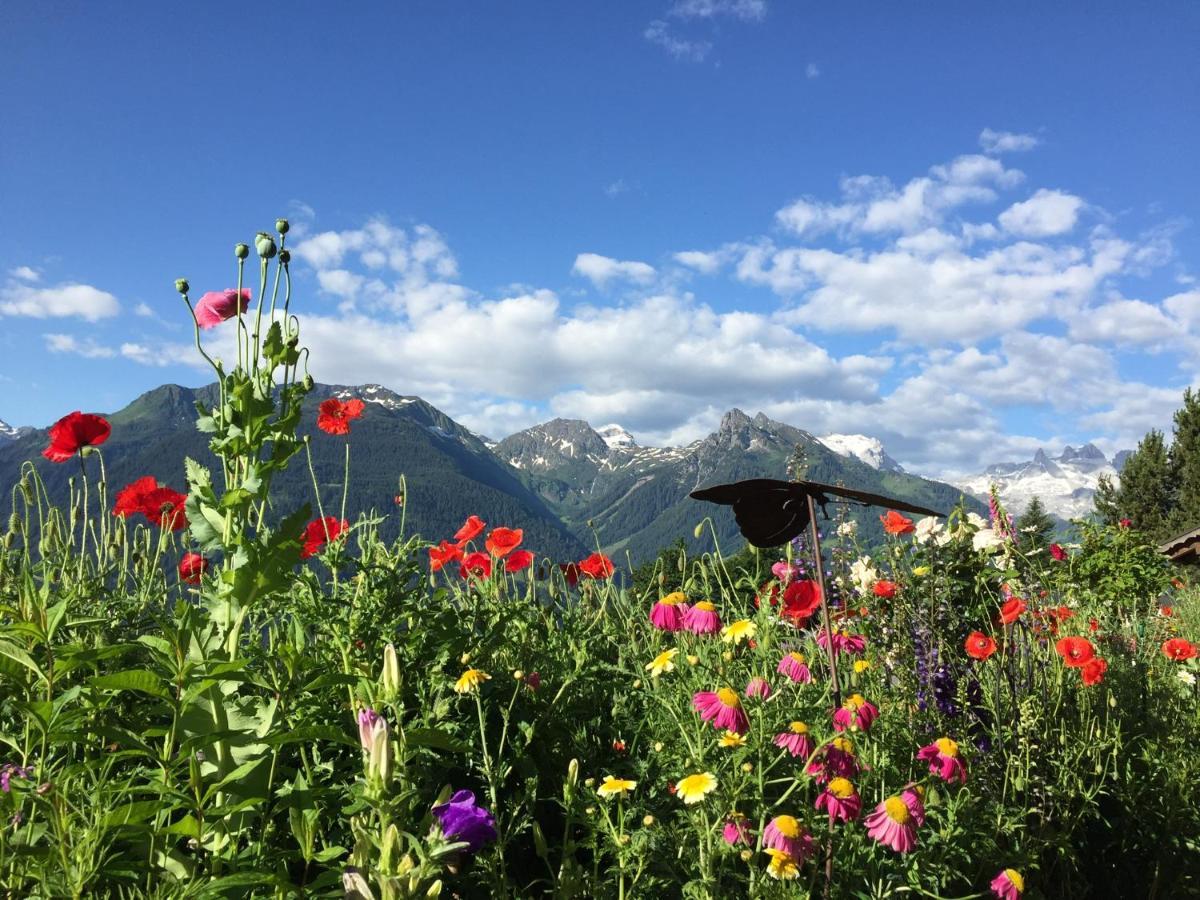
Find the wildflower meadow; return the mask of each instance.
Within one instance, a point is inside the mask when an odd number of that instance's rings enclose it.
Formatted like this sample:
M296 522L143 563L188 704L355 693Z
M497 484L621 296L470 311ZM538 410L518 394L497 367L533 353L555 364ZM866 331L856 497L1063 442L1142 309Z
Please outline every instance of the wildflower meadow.
M458 533L378 538L382 516L405 517L405 480L384 512L348 518L345 506L278 507L271 482L286 466L311 467L309 440L297 437L312 381L289 269L286 219L235 251L234 287L196 292L181 278L176 303L219 387L218 403L196 409L196 427L210 436L211 461L179 459L176 479L108 483L103 446L115 426L99 415L72 411L53 425L44 456L73 472L69 499L56 504L30 464L12 490L0 557L0 897L699 898L1048 898L1200 896L1200 593L1134 527L1076 523L1074 538L1034 553L996 500L988 519L961 509L917 520L880 508L886 543L865 547L837 503L802 536L774 550L727 555L707 519L696 530L714 536L709 552L658 566L648 589L637 589L600 545L585 559L548 559L523 540L522 523L466 519ZM322 401L313 439L344 444L344 482L354 479L354 425L372 412L359 398Z

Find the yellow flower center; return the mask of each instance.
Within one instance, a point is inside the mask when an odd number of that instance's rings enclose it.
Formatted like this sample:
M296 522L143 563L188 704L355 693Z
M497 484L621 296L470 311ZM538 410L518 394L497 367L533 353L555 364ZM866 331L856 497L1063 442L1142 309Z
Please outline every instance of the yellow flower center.
M902 798L894 796L887 799L884 804L886 813L893 821L901 825L905 825L910 821L911 815L909 810Z
M797 652L793 651L788 654L790 658L799 664L806 664L806 658L804 654Z
M1016 870L1010 868L1005 870L1005 874L1013 885L1017 888L1017 890L1023 893L1025 889L1025 886L1023 876Z
M699 601L694 605L694 609L706 612L715 612L715 605L709 601Z
M780 815L774 819L774 823L776 830L785 837L794 839L800 836L801 832L801 827L797 819L789 815Z
M860 694L854 694L846 698L842 706L849 711L855 712L866 703L865 698Z
M958 744L954 740L944 737L937 740L935 744L942 755L949 757L957 757L958 753Z
M790 731L795 734L807 734L809 730L808 726L803 721L792 721L789 726Z
M727 687L718 690L716 694L720 702L725 706L731 708L740 708L741 704L737 692Z
M839 737L834 739L831 743L834 748L849 755L854 755L854 749L853 745L849 739L843 737Z
M661 598L659 602L665 605L676 605L686 601L686 597L684 593L680 592L673 592Z
M847 799L854 795L855 789L852 783L847 778L837 777L829 781L827 788L828 792L841 799Z

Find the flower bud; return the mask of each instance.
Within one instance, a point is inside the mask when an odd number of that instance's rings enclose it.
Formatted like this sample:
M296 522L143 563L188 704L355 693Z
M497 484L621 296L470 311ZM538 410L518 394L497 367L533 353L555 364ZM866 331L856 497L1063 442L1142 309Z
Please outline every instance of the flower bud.
M435 898L440 896L443 887L441 879L437 879L430 885L425 894L425 897L430 898Z
M393 702L400 694L400 673L398 660L394 645L388 642L384 650L382 675L381 680L381 695L385 702Z
M742 862L749 862L753 857L753 852L749 850L744 850L739 854Z
M589 788L593 787L595 783L595 779L592 777L588 777L590 778L585 779L584 783L585 787Z
M660 741L657 741L653 746L654 752L660 752L664 749L664 744Z
M386 722L380 720L381 725L374 734L368 764L368 776L386 787L390 783L392 772L392 754L389 733Z
M519 669L513 671L513 676L514 680L518 681L522 681L524 678L524 672Z
M464 652L460 657L460 663L465 666L469 665L471 657L470 652Z
M315 381L311 375L306 375L302 383L306 391L311 391L315 385Z
M594 815L596 811L595 807L591 806L587 806L584 811L585 815L590 816Z
M235 257L243 260L247 258L249 254L249 246L243 243L239 243L235 245Z
M536 855L543 859L548 859L548 846L543 832L538 822L535 820L532 824L532 831Z
M621 834L618 841L621 845L628 845L631 841L631 836L627 834Z
M642 823L644 827L650 827L654 825L656 820L654 816L649 814L643 817Z
M20 534L22 524L20 516L15 512L11 512L8 522L8 530L15 534Z
M286 234L290 230L290 226L288 220L283 218L276 219L275 228L279 234Z
M698 656L689 654L685 657L689 665L694 666L698 665L700 660Z
M696 525L693 532L695 539L699 539L703 532L703 521Z
M569 763L568 766L567 782L570 787L575 787L578 781L579 762L577 758L572 758Z
M367 900L374 897L373 893L368 883L361 873L353 869L348 869L342 877L344 896L353 900Z
M291 255L290 251L285 248L279 251L279 259L282 264L286 266L290 263Z
M176 289L181 295L185 295L189 292L190 286L187 280L188 279L180 278L175 280L175 285Z
M380 850L379 869L386 874L392 874L395 851L399 842L399 832L395 825L391 823L384 834Z
M639 678L634 681L632 685L634 689L640 689L642 685L642 680Z
M274 240L268 233L262 232L258 232L255 239L255 247L259 257L265 260L273 258L277 254L277 249Z
M753 771L753 764L749 762L744 762L741 767L742 772L748 774Z

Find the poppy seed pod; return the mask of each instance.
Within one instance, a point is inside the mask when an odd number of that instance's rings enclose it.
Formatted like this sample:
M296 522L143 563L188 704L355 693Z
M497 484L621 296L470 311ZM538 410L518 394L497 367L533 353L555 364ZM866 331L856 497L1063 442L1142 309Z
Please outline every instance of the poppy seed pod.
M289 250L285 249L281 249L279 252L279 259L282 264L286 266L290 262L291 254Z
M275 226L276 230L280 235L285 234L289 231L290 227L288 220L284 218L280 218L276 220Z
M242 260L246 259L249 254L249 247L244 243L239 243L235 245L235 257Z
M181 295L185 295L189 292L190 286L186 278L180 278L175 280L175 285L176 289Z
M259 257L265 260L273 258L277 254L277 249L273 238L268 233L262 232L258 232L255 239L255 246Z

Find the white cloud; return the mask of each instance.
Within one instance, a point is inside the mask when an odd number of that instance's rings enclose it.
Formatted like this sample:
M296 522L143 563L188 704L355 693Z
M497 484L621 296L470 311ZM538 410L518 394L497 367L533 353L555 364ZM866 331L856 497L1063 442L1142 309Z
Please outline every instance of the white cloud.
M673 254L672 258L680 264L706 275L710 275L716 272L724 262L723 254L719 252L693 251L683 251Z
M1185 324L1167 315L1159 306L1139 300L1115 300L1084 310L1070 321L1070 336L1077 340L1113 344L1119 346L1139 346L1151 349L1166 349L1171 342L1183 339L1187 330Z
M643 33L645 39L661 47L676 59L681 61L702 62L712 49L712 43L708 41L684 39L673 33L668 23L663 20L653 20L647 27Z
M821 73L821 70L815 62L809 62L806 67L805 74L808 79L815 79L819 77Z
M1015 235L1034 238L1054 236L1069 232L1074 228L1084 204L1082 198L1057 190L1039 189L1030 199L1013 204L998 216L999 224L1008 232Z
M155 318L156 314L150 306L144 302L140 302L135 308L134 313L140 317Z
M67 334L57 333L48 333L43 335L48 350L53 353L68 353L77 355L87 358L112 358L116 353L110 348L98 344L90 337L79 339Z
M34 269L28 266L23 265L9 270L9 274L13 277L20 280L31 282L36 282L40 280L40 274Z
M986 153L995 154L1010 152L1019 152L1031 150L1041 142L1033 135L993 130L985 127L978 137L980 145Z
M211 371L195 351L194 346L190 344L163 344L154 348L143 343L125 342L120 345L120 355L124 358L145 366L162 367L184 363L207 371Z
M1192 329L1195 333L1200 334L1200 289L1172 295L1163 301L1163 306L1179 321Z
M708 19L725 16L747 21L760 21L765 17L767 10L767 0L676 0L669 10L667 14L685 19L696 18Z
M629 185L624 179L619 179L607 185L604 189L604 193L610 197L615 197L627 192L631 189Z
M592 253L582 253L577 256L572 269L572 273L586 278L596 286L602 288L612 279L625 280L644 285L653 282L657 271L647 263L638 261L621 261L608 257Z
M91 322L116 315L120 308L117 298L111 294L88 285L71 283L60 284L53 287L37 288L21 283L11 283L0 289L0 316L21 316L41 319L48 318L79 317Z

